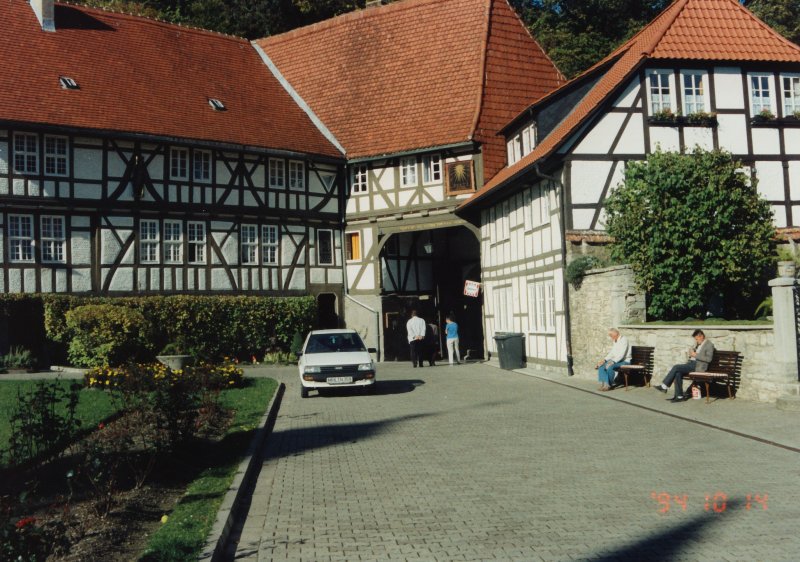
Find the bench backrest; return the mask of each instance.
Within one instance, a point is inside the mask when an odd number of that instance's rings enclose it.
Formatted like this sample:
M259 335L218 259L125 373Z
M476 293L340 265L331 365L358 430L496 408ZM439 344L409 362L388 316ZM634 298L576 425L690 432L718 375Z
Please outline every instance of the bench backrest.
M632 346L631 351L632 356L631 363L635 365L643 365L648 374L652 372L654 361L654 347Z
M743 357L740 352L734 351L729 351L715 350L712 361L709 365L707 371L725 373L730 376L735 388L738 388Z

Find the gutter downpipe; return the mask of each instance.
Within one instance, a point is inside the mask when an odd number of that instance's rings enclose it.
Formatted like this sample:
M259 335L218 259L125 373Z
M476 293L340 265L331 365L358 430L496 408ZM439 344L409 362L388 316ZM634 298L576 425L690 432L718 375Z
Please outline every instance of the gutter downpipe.
M345 299L350 301L361 307L369 312L373 313L375 317L376 343L376 354L377 362L381 362L381 345L380 322L380 312L353 297L349 294L346 262L344 259L344 248L342 248L342 254L343 292ZM342 231L344 234L347 194L347 188L340 194L340 207L342 210ZM345 176L343 184L347 185L350 177L350 166L348 163L345 167Z
M560 228L562 240L562 250L561 248L563 268L566 268L567 262L566 215L566 202L563 182L558 178L541 172L538 162L532 167L536 175L541 179L550 181L556 184L559 189L559 206L561 211L560 224ZM571 322L569 308L569 287L564 274L562 274L562 279L565 311L564 318L566 337L567 362L568 376L574 376L572 348L571 343Z

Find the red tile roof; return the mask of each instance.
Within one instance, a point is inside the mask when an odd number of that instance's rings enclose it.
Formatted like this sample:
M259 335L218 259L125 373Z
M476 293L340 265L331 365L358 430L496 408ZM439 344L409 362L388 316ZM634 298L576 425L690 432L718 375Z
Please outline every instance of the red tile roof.
M735 0L677 0L636 35L574 81L596 72L605 72L595 85L558 127L552 132L529 154L511 166L504 168L458 209L465 209L493 194L515 178L528 171L535 164L550 156L601 107L602 103L621 87L648 59L738 61L800 62L800 48L781 36L758 19ZM572 81L561 89L571 86ZM558 96L558 92L547 97Z
M383 155L474 140L502 145L496 134L502 123L563 80L559 73L525 29L505 0L405 0L385 6L361 10L257 42L293 87L333 133L351 158Z
M69 5L55 5L56 32L43 32L29 4L24 0L2 0L3 32L0 36L3 72L8 87L0 88L0 120L211 141L340 157L341 153L324 137L265 66L254 48L245 40L128 15ZM61 90L59 76L73 77L81 89ZM207 98L217 98L225 104L227 111L213 111Z

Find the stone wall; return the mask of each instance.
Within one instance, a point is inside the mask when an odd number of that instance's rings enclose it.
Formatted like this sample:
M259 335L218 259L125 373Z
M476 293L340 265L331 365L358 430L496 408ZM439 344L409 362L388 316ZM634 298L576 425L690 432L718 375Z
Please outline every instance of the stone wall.
M367 347L377 349L380 361L384 355L381 344L382 340L380 316L376 311L381 311L381 297L369 295L360 295L355 298L346 295L344 300L345 322L347 328L354 329L360 334Z
M594 370L594 365L607 353L610 343L607 333L608 328L631 323L640 323L645 321L645 295L636 289L633 273L629 266L617 266L588 271L579 287L569 287L570 325L574 374L582 377L589 376Z
M598 376L594 367L605 355L612 344L607 335L607 327L618 327L632 344L655 347L654 381L661 381L672 364L686 362L686 351L693 345L692 332L698 328L702 329L717 349L739 351L743 356L742 372L738 397L765 402L774 402L783 394L800 394L800 386L797 382L797 368L794 320L794 309L791 293L796 282L792 279L776 279L770 283L773 288L774 324L712 326L701 323L682 325L659 325L645 324L645 295L636 289L632 270L627 265L588 271L579 288L570 288L571 339L574 373L576 377L593 380Z

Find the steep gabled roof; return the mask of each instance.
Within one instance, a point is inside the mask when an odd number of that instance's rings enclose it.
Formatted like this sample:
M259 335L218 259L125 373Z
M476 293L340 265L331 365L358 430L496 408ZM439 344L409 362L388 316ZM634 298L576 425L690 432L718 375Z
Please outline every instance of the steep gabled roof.
M3 29L0 40L6 86L0 89L0 121L70 127L234 144L336 157L343 156L324 136L264 65L255 49L246 40L128 15L77 6L56 4L55 13L56 32L43 32L29 4L24 0L3 0ZM60 88L59 76L72 77L80 87L77 91ZM214 111L209 105L209 97L223 101L227 111Z
M492 16L508 32L503 34L503 40L509 41L517 71L541 82L541 93L529 92L522 104L516 100L517 92L510 91L508 104L513 115L547 90L561 85L562 77L516 17L506 0L405 0L388 5L353 12L323 22L257 41L281 73L344 147L349 158L376 156L472 141L481 136L478 128L487 121L484 84L491 76L492 67L487 65ZM487 111L503 114L506 108L490 102Z
M458 209L465 209L495 193L510 181L528 171L530 167L550 156L600 109L605 102L648 60L666 59L671 60L701 60L743 62L752 61L800 63L800 47L792 43L770 28L735 0L677 0L632 38L573 81L595 72L605 72L595 85L565 119L529 154L511 166L504 168ZM571 87L570 82L549 97L555 96Z

